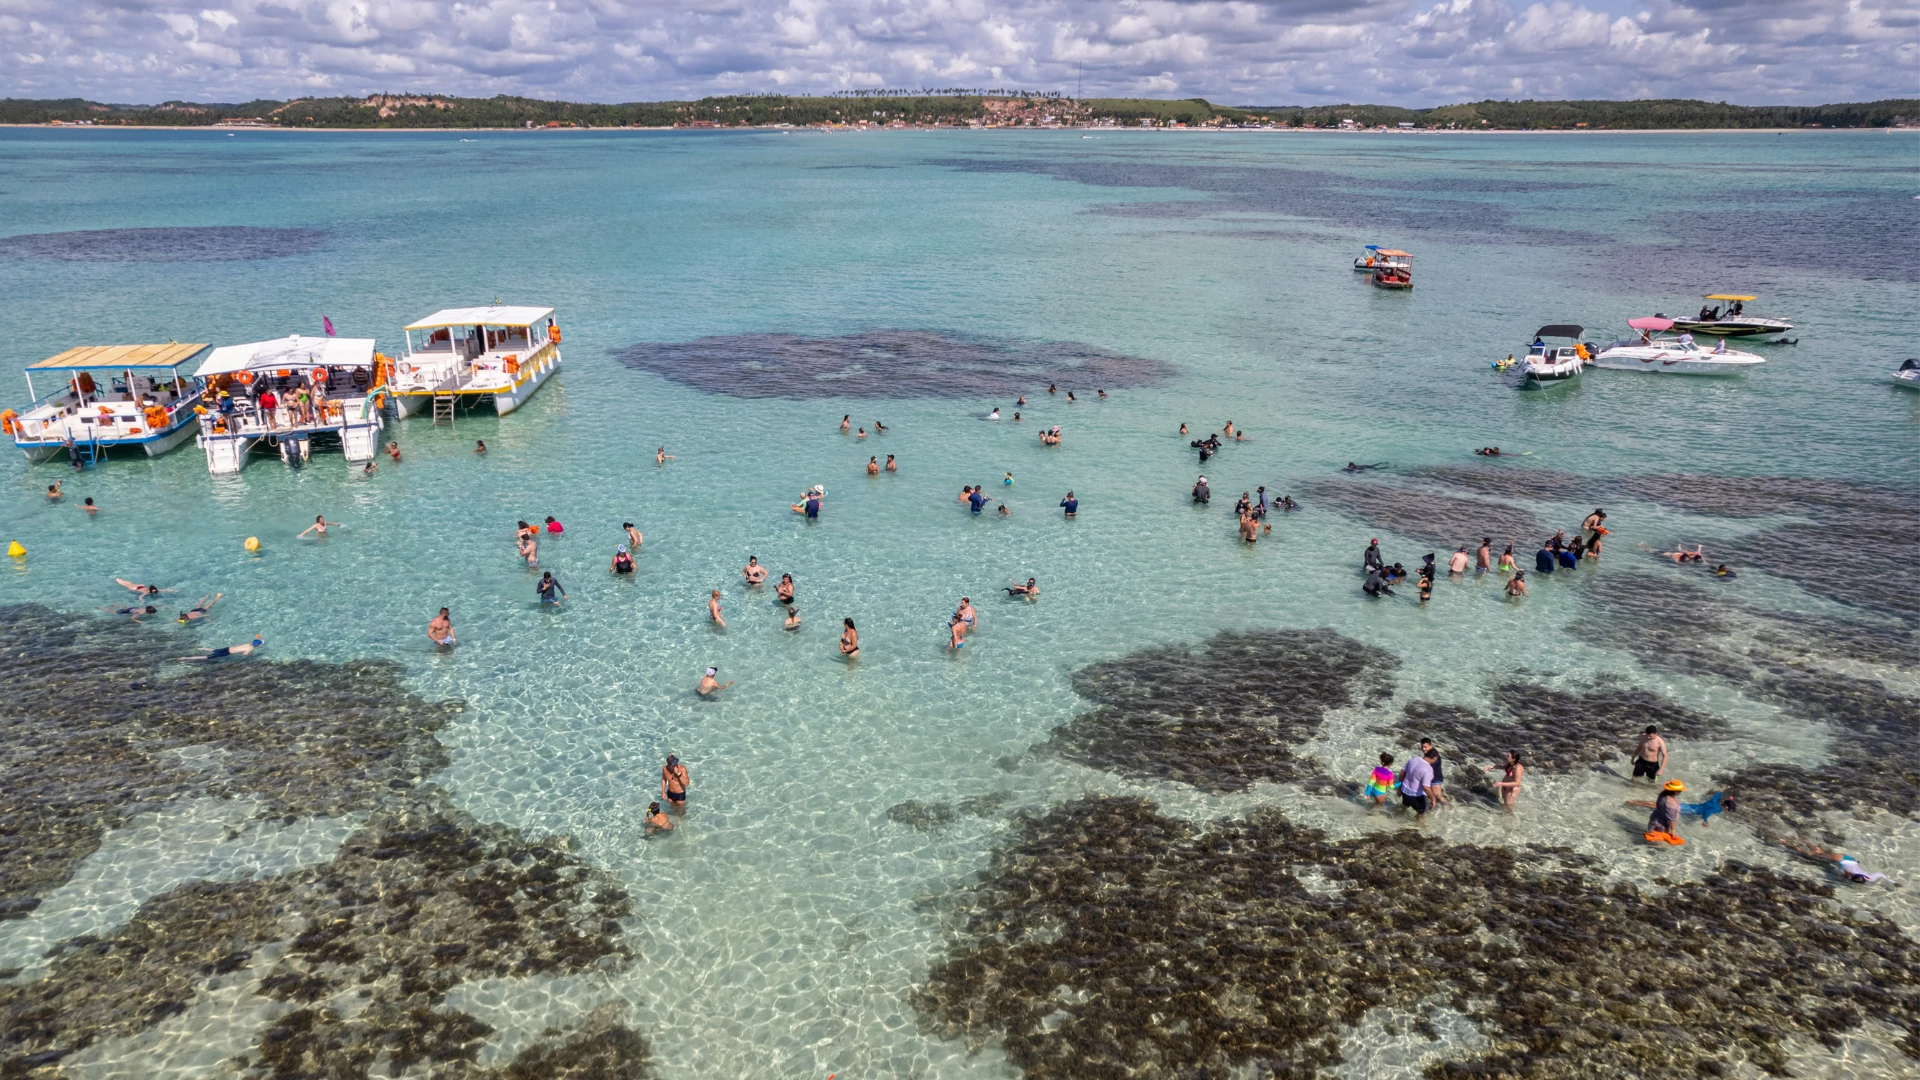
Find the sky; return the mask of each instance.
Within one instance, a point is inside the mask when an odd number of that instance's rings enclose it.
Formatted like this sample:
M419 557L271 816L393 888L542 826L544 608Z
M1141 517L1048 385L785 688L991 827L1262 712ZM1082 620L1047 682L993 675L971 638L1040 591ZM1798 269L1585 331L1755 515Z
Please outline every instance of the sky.
M1273 105L1354 102L1422 106L1495 98L1522 99L1688 97L1745 104L1809 104L1920 96L1920 0L1549 0L995 0L648 0L209 0L0 0L0 97L82 97L113 102L220 101L412 91L481 96L503 93L581 101L669 100L740 92L819 93L853 89L1004 88L1103 96L1204 97L1219 103Z

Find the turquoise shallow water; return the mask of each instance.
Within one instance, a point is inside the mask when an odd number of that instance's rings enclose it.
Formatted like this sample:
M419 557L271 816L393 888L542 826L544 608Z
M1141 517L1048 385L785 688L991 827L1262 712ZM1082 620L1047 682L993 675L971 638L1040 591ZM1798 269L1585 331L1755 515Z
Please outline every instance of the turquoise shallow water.
M514 1038L610 996L634 1002L657 1059L674 1075L1008 1076L1005 1058L919 1032L906 996L944 946L934 904L983 868L1007 821L966 815L928 834L888 819L888 807L1005 791L1009 807L1037 809L1087 791L1150 793L1170 813L1204 819L1271 803L1340 835L1383 826L1356 806L1282 786L1223 796L1131 781L1026 751L1085 708L1067 676L1086 664L1238 627L1329 627L1400 656L1394 709L1337 711L1308 748L1339 778L1362 777L1381 740L1369 730L1407 699L1484 703L1491 682L1522 669L1569 687L1609 675L1735 722L1737 739L1675 749L1683 776L1754 760L1818 762L1825 734L1720 680L1661 672L1569 633L1593 574L1663 569L1635 546L1705 541L1711 556L1741 565L1741 537L1770 521L1705 518L1601 487L1521 502L1550 528L1572 528L1598 500L1615 527L1607 560L1507 605L1495 580L1441 581L1430 606L1362 601L1352 570L1370 534L1408 566L1435 544L1355 522L1311 494L1345 463L1559 470L1589 479L1670 473L1811 476L1913 490L1920 397L1888 386L1919 302L1913 138L1879 133L1489 137L1008 133L789 134L14 132L0 133L0 235L120 228L242 226L320 230L311 251L227 261L0 258L0 282L17 316L0 344L3 373L76 344L175 339L232 343L336 327L396 346L401 325L438 308L490 301L553 304L566 334L566 370L514 416L400 425L404 462L364 478L326 454L302 471L262 458L237 477L212 479L194 448L72 476L63 465L5 466L0 531L31 551L0 576L0 599L82 611L121 600L116 575L224 598L211 625L180 632L183 650L264 635L272 657L397 658L422 696L465 698L442 783L477 817L578 836L585 859L630 882L640 903L639 967L611 981L473 989L469 1005ZM739 334L839 335L896 329L1019 342L1078 342L1172 366L1167 380L1069 404L1032 384L1023 425L980 419L1012 396L842 397L823 379L776 398L735 397L617 362L628 346ZM1486 367L1547 322L1580 321L1608 341L1636 314L1686 312L1718 290L1760 293L1753 310L1792 318L1800 341L1735 381L1662 379L1599 370L1552 394L1521 393ZM1450 840L1567 843L1630 878L1702 873L1722 857L1787 865L1736 827L1661 863L1620 839L1617 779L1541 777L1516 821L1467 807L1432 825ZM190 853L204 806L99 853L61 918L140 879L255 872L247 857ZM569 533L541 548L572 600L543 612L511 546L513 521L552 514ZM669 749L692 766L695 812L673 838L647 842L640 823ZM1752 607L1886 620L1750 568L1736 586ZM1232 499L1261 483L1304 502L1252 550L1234 543ZM1388 295L1346 268L1364 242L1413 248L1418 288ZM1177 425L1213 432L1229 418L1253 436L1206 464L1216 501L1197 511L1186 496L1197 468ZM1851 833L1875 868L1920 876L1911 821ZM770 592L740 585L747 554L796 579L805 627L784 634ZM961 656L945 651L944 617L963 593L981 606L981 627ZM605 573L623 519L647 535L634 580ZM954 495L980 481L1014 510L1009 519L965 514ZM422 631L439 605L451 606L462 645L435 654ZM303 865L326 837L300 834L252 862ZM813 482L831 490L822 522L805 526L786 505ZM852 668L833 655L839 619L857 620L866 651ZM996 599L1001 582L1034 575L1045 590L1035 605ZM1857 900L1920 926L1910 896L1875 892ZM690 692L706 664L738 684L711 702ZM1860 671L1912 691L1912 673L1861 655ZM890 431L858 442L835 430L847 412ZM294 539L316 512L343 524L323 543ZM702 600L722 588L729 627L710 626ZM899 475L864 477L868 455L897 455ZM44 943L43 913L0 932ZM1487 443L1529 456L1492 465L1469 453ZM1390 1074L1413 1063L1387 1046L1368 1067ZM1054 508L1069 487L1082 499L1075 522ZM1065 445L1040 448L1035 431L1055 423Z

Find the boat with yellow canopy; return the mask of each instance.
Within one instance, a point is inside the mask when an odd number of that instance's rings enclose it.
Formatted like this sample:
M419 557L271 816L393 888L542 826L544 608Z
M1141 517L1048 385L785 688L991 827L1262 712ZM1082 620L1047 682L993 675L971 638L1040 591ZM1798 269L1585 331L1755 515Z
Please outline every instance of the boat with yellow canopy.
M1793 326L1788 321L1745 314L1744 305L1758 298L1754 294L1709 294L1704 298L1711 303L1703 306L1696 318L1674 318L1674 328L1680 331L1726 337L1744 337L1780 333L1792 330ZM1723 303L1727 305L1724 309L1716 304Z
M65 450L75 464L94 465L114 449L138 447L151 457L166 453L193 435L194 394L178 370L209 349L209 344L168 342L163 344L87 346L73 348L27 366L25 372L30 398L24 410L0 409L0 427L30 461L45 460ZM49 375L59 387L42 397L33 380L38 373L47 387Z

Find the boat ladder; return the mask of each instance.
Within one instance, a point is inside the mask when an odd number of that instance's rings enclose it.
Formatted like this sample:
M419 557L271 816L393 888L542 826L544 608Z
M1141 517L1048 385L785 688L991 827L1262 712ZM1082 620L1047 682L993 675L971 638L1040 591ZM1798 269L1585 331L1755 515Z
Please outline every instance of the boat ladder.
M91 435L86 442L75 442L70 451L71 462L76 467L95 468L104 457L105 453L98 440L97 435Z
M433 423L437 425L443 422L452 424L454 420L456 397L451 393L436 392L433 396Z

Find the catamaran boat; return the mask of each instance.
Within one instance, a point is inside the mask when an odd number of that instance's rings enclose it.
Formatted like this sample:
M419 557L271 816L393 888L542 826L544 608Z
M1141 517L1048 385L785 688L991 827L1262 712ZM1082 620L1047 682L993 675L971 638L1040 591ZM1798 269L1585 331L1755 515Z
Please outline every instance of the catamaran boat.
M309 461L315 439L339 443L348 462L367 462L377 454L381 429L380 404L385 392L373 340L294 335L282 339L216 348L193 375L202 389L198 443L205 453L209 470L215 474L239 473L257 446L277 448L283 461L293 464Z
M1920 390L1920 358L1907 358L1891 377L1892 381L1897 385Z
M1744 304L1756 300L1757 296L1736 294L1709 294L1704 298L1711 302L1723 302L1729 305L1724 312L1717 306L1703 308L1701 314L1694 318L1674 319L1674 326L1684 332L1729 337L1740 337L1782 333L1794 329L1790 323L1782 320L1745 315Z
M406 354L394 361L389 383L398 414L408 417L431 405L435 421L452 420L456 404L491 403L502 417L523 404L561 366L560 335L551 307L494 306L442 310L406 327Z
M1630 319L1628 325L1641 333L1639 337L1615 342L1599 352L1592 362L1602 368L1690 375L1722 375L1737 374L1764 362L1764 358L1749 352L1728 349L1723 338L1714 349L1703 349L1688 333L1675 337L1657 337L1653 335L1673 329L1675 321L1662 317Z
M1412 257L1409 253L1393 249L1388 249L1375 245L1366 245L1364 254L1354 260L1353 269L1357 272L1371 273L1376 270L1391 266L1410 271Z
M1538 390L1571 383L1581 375L1591 355L1590 347L1581 342L1584 327L1571 324L1553 324L1539 328L1524 360L1518 365L1526 378L1522 388ZM1560 345L1546 343L1548 338L1569 340L1572 344Z
M208 344L168 344L77 347L26 367L29 401L23 415L11 409L0 410L0 426L31 461L46 460L65 449L75 465L96 465L111 449L137 446L153 457L175 448L193 433L193 394L178 370L206 350ZM32 381L35 374L64 379L64 385L42 398Z

